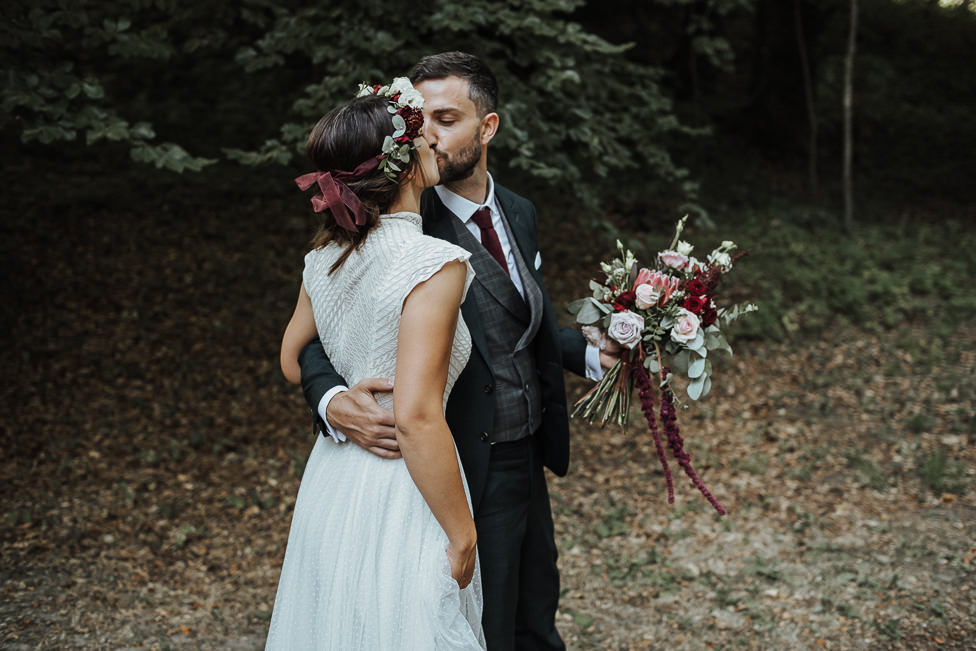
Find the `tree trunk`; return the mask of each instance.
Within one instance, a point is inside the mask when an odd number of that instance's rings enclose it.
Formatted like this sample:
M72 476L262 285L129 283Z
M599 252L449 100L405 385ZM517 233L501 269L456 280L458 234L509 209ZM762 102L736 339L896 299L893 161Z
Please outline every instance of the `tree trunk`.
M858 0L850 0L850 27L847 52L845 60L844 88L843 93L843 114L844 128L843 161L844 219L845 228L851 232L853 225L852 152L853 154L852 131L853 93L853 80L854 60L856 49L856 38L858 18Z
M808 154L808 179L811 194L815 197L819 196L818 153L817 135L818 127L814 99L812 78L802 20L800 0L793 0L794 16L794 26L803 79L806 108L809 131Z

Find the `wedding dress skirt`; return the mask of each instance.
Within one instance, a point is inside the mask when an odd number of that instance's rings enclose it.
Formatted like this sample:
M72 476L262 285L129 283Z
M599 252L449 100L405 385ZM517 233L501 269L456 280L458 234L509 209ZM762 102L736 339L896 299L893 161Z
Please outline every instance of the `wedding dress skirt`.
M471 584L462 591L452 577L446 551L449 541L410 476L404 461L382 459L349 442L339 443L320 435L306 464L296 502L266 646L270 650L331 649L338 651L483 650L481 579L477 565ZM425 280L451 260L467 261L469 253L448 243L422 235L419 215L401 213L385 217L357 251L332 276L326 272L339 251L329 246L306 255L305 288L311 298L319 335L332 363L350 385L366 377L394 377L396 338L403 301L416 284ZM443 403L470 354L471 344L467 328L459 317ZM382 405L391 407L391 396L377 396ZM473 274L468 264L468 284Z

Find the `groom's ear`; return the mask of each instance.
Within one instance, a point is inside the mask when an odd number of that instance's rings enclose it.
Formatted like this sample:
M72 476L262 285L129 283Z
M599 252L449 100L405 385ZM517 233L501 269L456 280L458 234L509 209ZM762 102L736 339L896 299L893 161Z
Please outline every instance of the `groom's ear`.
M497 132L499 127L499 121L500 119L497 113L492 112L485 115L481 121L481 144L486 145L490 142Z

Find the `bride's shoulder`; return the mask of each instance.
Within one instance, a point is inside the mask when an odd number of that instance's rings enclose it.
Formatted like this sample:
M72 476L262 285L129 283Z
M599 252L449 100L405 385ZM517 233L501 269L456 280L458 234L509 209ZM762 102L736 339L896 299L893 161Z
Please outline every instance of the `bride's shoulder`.
M418 233L415 240L409 250L404 250L404 257L406 261L412 261L417 264L442 263L451 259L459 259L464 262L469 259L471 254L466 249L445 240L425 234Z

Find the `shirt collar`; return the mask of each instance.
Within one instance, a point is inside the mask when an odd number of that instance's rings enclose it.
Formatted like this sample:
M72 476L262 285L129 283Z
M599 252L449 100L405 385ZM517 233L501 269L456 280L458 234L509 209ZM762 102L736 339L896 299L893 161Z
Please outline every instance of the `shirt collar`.
M495 201L493 180L489 172L487 173L488 183L488 189L484 203L475 203L457 194L441 185L437 185L434 189L443 204L463 222L466 223L470 220L475 211L482 206L487 206L494 211L494 205Z

